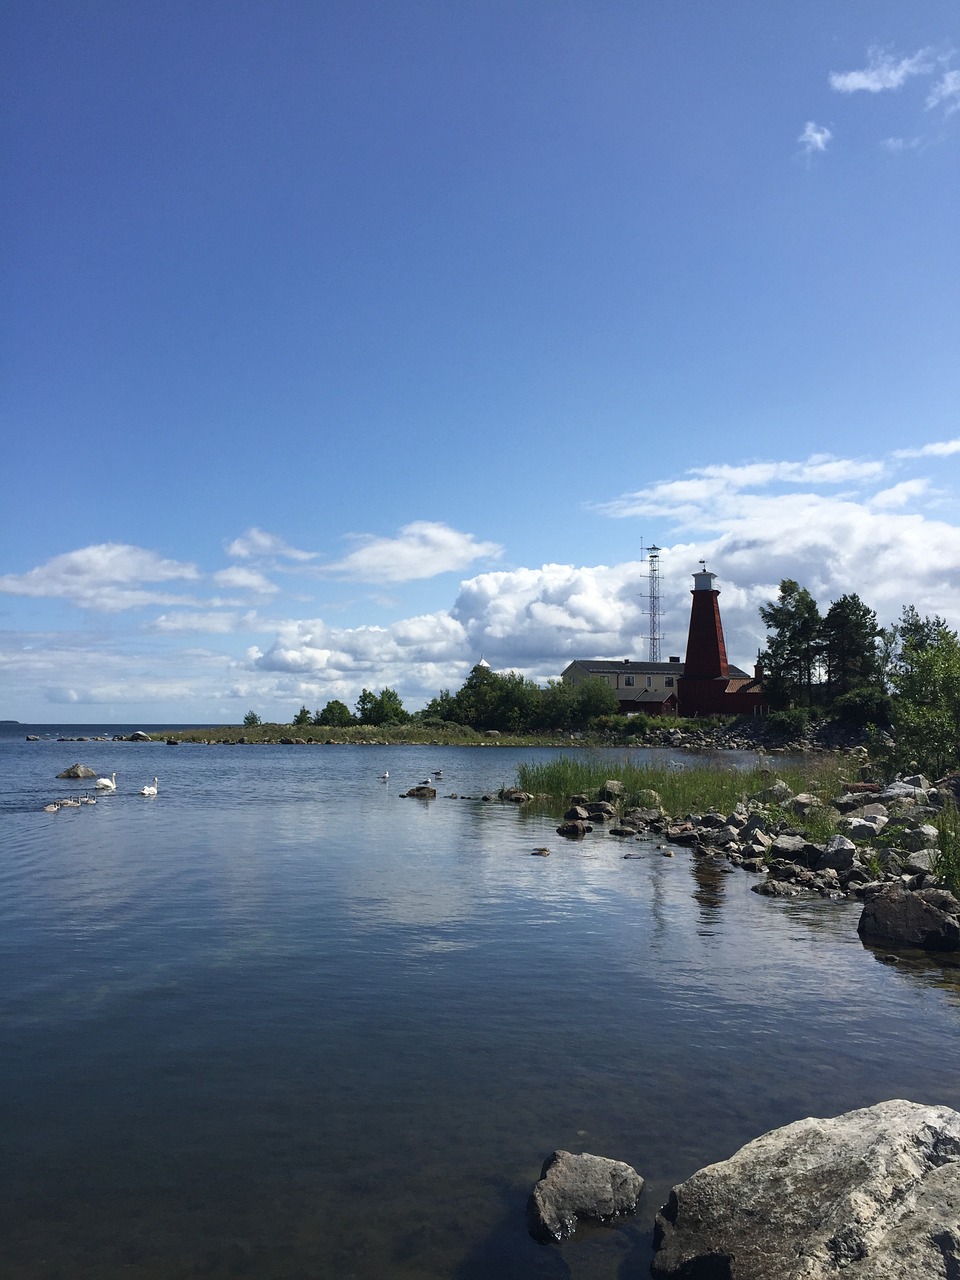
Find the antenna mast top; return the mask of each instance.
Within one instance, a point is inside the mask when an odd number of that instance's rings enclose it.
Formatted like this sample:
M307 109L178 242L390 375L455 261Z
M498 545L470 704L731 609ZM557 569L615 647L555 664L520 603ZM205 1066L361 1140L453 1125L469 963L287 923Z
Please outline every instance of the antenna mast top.
M653 545L647 549L647 556L649 580L649 649L648 658L652 663L661 661L660 642L660 595L659 546Z

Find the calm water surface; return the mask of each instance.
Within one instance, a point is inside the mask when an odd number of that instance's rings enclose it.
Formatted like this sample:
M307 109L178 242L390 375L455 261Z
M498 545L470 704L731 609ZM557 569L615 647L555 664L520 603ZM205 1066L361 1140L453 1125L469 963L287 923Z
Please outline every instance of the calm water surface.
M465 798L513 781L517 762L553 753L500 748L216 747L23 741L23 727L0 738L0 1059L3 1144L0 1273L11 1280L168 1280L172 1277L342 1278L639 1277L648 1273L652 1217L671 1184L776 1125L899 1097L960 1107L960 988L957 971L917 957L892 967L858 941L856 904L766 900L748 891L754 876L702 870L683 849L667 860L654 845L597 834L576 845L555 836L556 817ZM524 1202L544 1157L557 1146L627 1159L649 1180L640 1213L615 1229L583 1231L559 1249L536 1246L525 1233ZM72 790L54 776L77 759L118 780L118 794L49 816L42 804ZM397 793L442 767L436 802L400 800ZM144 800L137 791L157 774L161 794Z

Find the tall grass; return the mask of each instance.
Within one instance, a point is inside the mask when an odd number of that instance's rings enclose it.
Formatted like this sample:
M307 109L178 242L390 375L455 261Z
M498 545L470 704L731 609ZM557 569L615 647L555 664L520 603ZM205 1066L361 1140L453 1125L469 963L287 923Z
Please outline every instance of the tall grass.
M750 769L698 765L682 768L625 761L598 760L573 756L564 756L545 763L519 765L516 784L529 793L546 795L558 803L565 802L574 794L594 796L607 780L613 779L623 783L626 804L634 803L646 789L659 793L663 809L671 816L710 811L729 812L739 802L769 786L772 780L771 771L760 766ZM835 758L817 757L806 763L778 768L775 774L786 782L794 792L811 792L826 801L842 788L843 762ZM833 826L815 811L809 817L809 825L823 824ZM791 814L792 825L806 827L808 822Z
M938 851L935 862L935 870L937 875L942 877L953 892L960 893L960 813L955 802L950 801L935 819L938 832Z

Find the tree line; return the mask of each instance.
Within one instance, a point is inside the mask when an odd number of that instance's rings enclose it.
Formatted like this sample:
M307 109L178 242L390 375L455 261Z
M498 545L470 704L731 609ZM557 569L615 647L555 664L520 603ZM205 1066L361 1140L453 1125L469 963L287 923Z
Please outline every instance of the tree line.
M772 708L827 714L839 721L893 732L896 762L908 768L912 763L936 775L960 764L960 637L940 616L921 616L913 604L904 607L897 622L886 628L879 626L876 615L855 593L843 595L822 615L811 593L790 578L780 582L778 598L759 608L768 633L766 649L760 654L767 697Z
M758 609L767 632L766 648L760 653L766 699L781 725L799 730L811 719L825 718L872 732L878 742L896 739L896 763L916 766L937 776L960 763L960 638L939 616L921 616L913 605L905 606L896 624L881 628L875 613L854 592L840 597L822 614L812 594L792 579L783 579L777 597ZM420 711L408 713L395 689L363 690L352 709L336 698L314 712L302 705L292 724L343 728L354 726L457 724L473 730L520 734L614 728L620 707L615 690L599 676L574 686L555 679L543 687L515 672L496 672L480 662L458 691L442 690ZM245 726L261 723L253 710L244 719ZM623 728L634 727L646 718L635 717Z
M322 726L342 728L359 725L374 726L411 723L424 725L450 723L481 731L494 731L517 734L585 730L601 717L617 715L619 704L615 691L599 676L574 687L557 679L543 687L515 672L498 673L483 664L476 664L458 691L443 690L420 711L407 712L397 691L386 687L376 693L364 688L352 710L338 698L313 712L304 704L292 720L293 726ZM244 718L244 726L260 725L260 717L252 710Z

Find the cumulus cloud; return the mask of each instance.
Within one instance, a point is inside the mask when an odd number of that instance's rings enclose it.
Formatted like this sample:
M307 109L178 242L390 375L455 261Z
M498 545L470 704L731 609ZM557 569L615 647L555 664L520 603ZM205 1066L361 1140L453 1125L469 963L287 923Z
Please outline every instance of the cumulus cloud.
M898 59L880 48L872 47L868 52L868 65L864 69L830 74L829 83L834 90L848 95L859 91L874 93L898 89L913 76L930 73L936 67L932 49L924 48L912 55Z
M473 535L458 531L440 522L416 521L402 527L394 538L365 535L351 535L357 547L341 560L326 564L321 571L354 580L374 583L403 582L434 577L442 573L461 571L478 559L498 558L503 550L497 543L478 541Z
M814 121L807 121L803 131L797 140L803 148L806 154L825 151L833 136L830 130L824 126L818 126Z
M191 603L193 598L143 585L181 581L196 581L201 576L195 565L161 557L156 552L127 544L106 543L89 546L57 556L23 574L0 575L0 592L22 596L63 599L82 607L105 612L114 612L151 604L165 605Z
M243 534L229 543L226 549L229 556L240 559L265 558L276 558L299 562L305 562L317 558L315 553L294 548L278 535L260 529L256 527L252 527Z

